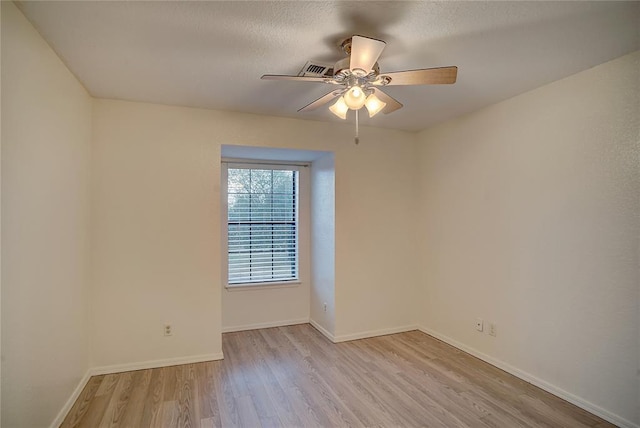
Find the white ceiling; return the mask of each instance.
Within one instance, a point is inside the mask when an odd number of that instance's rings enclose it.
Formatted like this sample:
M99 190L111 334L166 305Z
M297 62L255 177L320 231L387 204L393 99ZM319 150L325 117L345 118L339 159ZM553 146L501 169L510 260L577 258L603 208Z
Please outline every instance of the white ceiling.
M409 130L420 130L430 125L480 108L640 49L640 2L399 2L258 1L204 2L65 2L20 2L18 6L93 96L99 97L228 110L325 121L341 121L323 108L315 112L297 113L297 109L330 91L332 86L321 84L259 80L262 74L297 74L308 60L335 62L343 56L336 46L346 37L358 34L385 40L388 44L379 61L382 72L453 65L460 67L456 85L389 87L384 90L404 104L404 108L388 115L362 118L363 124Z

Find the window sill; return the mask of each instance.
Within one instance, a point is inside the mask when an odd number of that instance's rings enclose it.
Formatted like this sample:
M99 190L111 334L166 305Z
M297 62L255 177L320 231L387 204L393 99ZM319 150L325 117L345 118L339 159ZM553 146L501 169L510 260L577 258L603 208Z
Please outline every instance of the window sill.
M256 283L238 284L226 285L225 287L227 291L246 291L267 289L286 288L291 288L299 286L302 282L298 280L296 281L277 282L261 283Z

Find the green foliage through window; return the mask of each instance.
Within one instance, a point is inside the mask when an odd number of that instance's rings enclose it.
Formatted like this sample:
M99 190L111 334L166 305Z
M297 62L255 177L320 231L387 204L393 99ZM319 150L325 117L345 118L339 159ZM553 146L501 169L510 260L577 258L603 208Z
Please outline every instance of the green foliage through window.
M298 279L297 252L297 188L298 172L293 170L269 169L264 167L254 168L237 168L229 167L227 171L228 271L228 283L232 284L283 281Z

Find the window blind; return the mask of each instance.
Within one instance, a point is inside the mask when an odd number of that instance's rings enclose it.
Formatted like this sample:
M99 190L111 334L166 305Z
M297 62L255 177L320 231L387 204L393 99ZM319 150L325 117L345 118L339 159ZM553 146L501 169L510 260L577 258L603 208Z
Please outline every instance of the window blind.
M229 165L227 171L227 213L228 235L228 284L235 284L290 281L298 279L298 173L296 169L269 168L264 166L256 167L236 167Z

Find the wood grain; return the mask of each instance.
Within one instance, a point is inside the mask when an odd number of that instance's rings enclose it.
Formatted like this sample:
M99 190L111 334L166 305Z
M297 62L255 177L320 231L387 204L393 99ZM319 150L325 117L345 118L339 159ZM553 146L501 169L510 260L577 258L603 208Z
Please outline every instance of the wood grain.
M423 333L416 331L337 344L333 344L309 325L292 326L223 334L223 347L225 360L129 372L92 377L64 421L62 427L211 427L230 426L247 427L386 426L475 427L609 427L613 425L577 407Z

